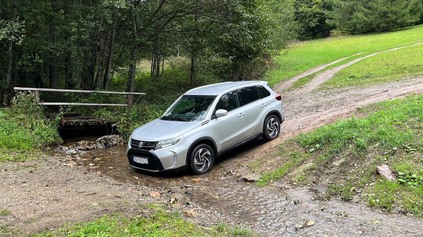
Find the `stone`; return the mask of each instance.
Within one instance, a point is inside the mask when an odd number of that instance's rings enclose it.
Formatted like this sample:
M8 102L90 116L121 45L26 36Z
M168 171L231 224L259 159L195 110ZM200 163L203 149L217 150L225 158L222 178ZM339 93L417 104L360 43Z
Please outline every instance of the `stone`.
M183 213L186 217L197 217L198 215L198 214L195 210L191 209L187 210L184 210Z
M257 174L248 174L244 176L243 175L242 180L245 182L256 182L260 180L261 176Z
M151 190L150 195L151 197L156 198L160 197L161 195L161 193L160 192L152 191Z
M311 220L308 220L304 225L304 227L311 227L311 226L315 225L315 222Z
M80 141L76 143L76 149L79 150L92 150L96 148L96 143L92 141L88 141L82 140L84 141Z
M393 171L392 171L388 165L382 165L377 167L377 172L388 180L390 181L394 181L396 180L396 176Z
M119 145L124 144L123 138L121 136L117 135L106 135L99 138L95 141L97 149L98 148L106 148Z

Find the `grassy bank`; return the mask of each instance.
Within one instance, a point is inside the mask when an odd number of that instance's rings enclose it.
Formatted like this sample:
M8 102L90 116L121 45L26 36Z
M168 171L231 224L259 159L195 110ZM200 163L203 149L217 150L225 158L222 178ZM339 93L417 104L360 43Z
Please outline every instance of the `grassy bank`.
M282 166L270 172L263 174L259 184L264 185L274 180L284 178L293 183L313 185L322 184L328 185L328 197L335 196L345 200L359 199L365 202L370 206L389 211L408 213L423 217L423 95L415 95L408 98L380 103L362 110L356 117L319 128L312 132L297 137L281 145L278 154L285 162ZM393 170L397 177L397 181L389 181L376 173L376 166L387 165Z
M241 228L233 228L225 224L221 224L209 227L202 227L194 224L186 220L177 212L170 212L165 210L158 206L151 206L145 209L149 210L142 214L134 217L128 217L123 214L116 214L112 216L104 216L89 222L82 223L62 228L56 231L50 231L37 234L31 237L75 236L114 236L118 237L131 236L167 237L177 237L194 236L198 237L215 236L228 236L251 237L257 235L247 229Z
M412 45L423 41L421 35L423 35L423 24L415 27L409 28L394 32L387 33L340 37L336 38L328 38L303 42L297 42L292 44L287 48L281 51L279 55L275 58L276 68L267 74L267 80L273 85L281 81L292 77L314 67L332 62L345 57L350 57L343 62L346 62L353 59L353 55L361 52L360 56L364 56L376 52L384 51L390 49L402 46Z
M40 106L34 103L34 99L35 95L31 94L19 94L14 99L13 104L10 108L0 109L0 161L17 161L29 159L37 157L41 148L57 143L62 141L57 132L58 121L53 120L48 120L44 117L43 110Z

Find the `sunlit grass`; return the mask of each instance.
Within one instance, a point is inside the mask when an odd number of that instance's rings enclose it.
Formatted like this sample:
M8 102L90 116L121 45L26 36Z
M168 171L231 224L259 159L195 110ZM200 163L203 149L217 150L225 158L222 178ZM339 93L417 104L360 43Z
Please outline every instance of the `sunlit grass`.
M292 77L319 65L326 64L348 56L352 56L359 52L363 56L376 52L383 51L397 47L415 44L423 41L423 24L415 27L409 28L394 32L353 36L348 36L336 38L328 38L303 42L293 43L287 48L281 51L279 55L275 58L276 68L268 73L266 79L273 85L281 81Z

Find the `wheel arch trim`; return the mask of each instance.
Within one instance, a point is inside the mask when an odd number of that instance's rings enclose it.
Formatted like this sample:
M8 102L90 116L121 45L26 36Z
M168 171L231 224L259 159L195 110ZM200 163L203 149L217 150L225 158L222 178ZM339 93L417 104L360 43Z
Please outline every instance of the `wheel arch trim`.
M216 157L218 156L217 146L215 140L210 137L202 137L197 139L190 145L190 146L188 150L186 159L186 163L188 166L191 158L191 156L190 158L192 152L195 148L196 146L200 144L204 144L204 143L208 145L212 148L214 153L213 155Z

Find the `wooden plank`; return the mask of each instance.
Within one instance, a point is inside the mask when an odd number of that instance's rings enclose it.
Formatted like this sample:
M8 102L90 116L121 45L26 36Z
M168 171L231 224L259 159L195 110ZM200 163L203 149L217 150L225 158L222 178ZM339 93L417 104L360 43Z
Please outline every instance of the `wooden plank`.
M125 104L109 104L91 103L76 103L58 102L41 102L38 104L48 106L111 106L122 107L126 107L129 105Z
M144 95L147 93L137 92L125 92L107 91L87 90L79 90L61 89L41 88L18 87L14 87L14 90L19 91L35 91L54 92L58 92L67 93L65 92L74 93L91 93L108 94L127 95Z

